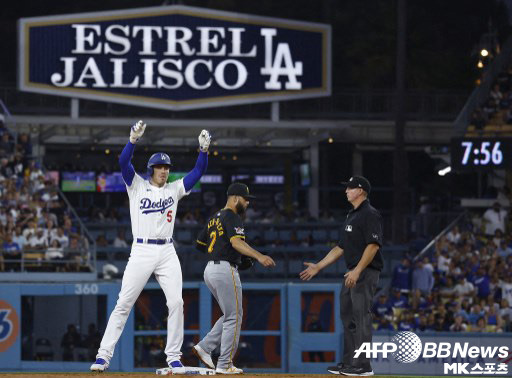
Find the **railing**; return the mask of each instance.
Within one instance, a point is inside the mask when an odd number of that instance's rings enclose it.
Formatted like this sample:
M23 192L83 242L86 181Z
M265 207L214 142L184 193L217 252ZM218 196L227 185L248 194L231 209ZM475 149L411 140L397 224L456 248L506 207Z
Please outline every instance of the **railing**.
M59 268L65 266L66 271L73 272L80 271L95 272L95 262L91 263L90 252L86 249L79 251L68 251L65 247L62 251L63 258L52 258L46 257L46 249L29 249L20 251L19 258L9 258L9 254L3 253L5 257L0 261L2 269L0 269L0 272L22 272L35 271L39 272L44 271L61 271Z
M496 77L503 69L505 65L510 62L510 58L512 55L512 37L510 37L504 44L500 53L489 66L487 66L482 76L483 78L482 83L477 87L473 91L454 122L454 129L457 134L462 136L467 128L468 127L471 115L475 108L482 105L488 98L490 89Z
M331 96L304 100L285 101L280 103L280 119L363 119L390 120L394 119L394 111L396 98L392 90L363 90L341 89ZM159 117L188 119L195 118L222 119L226 118L255 119L270 117L270 104L252 104L209 109L200 109L192 111L171 112L162 110L85 100L80 100L80 115L92 117L96 116L109 117ZM468 94L464 92L432 91L408 91L406 98L406 106L407 120L439 120L452 121L466 101ZM11 112L16 115L60 115L64 116L70 114L70 98L21 92L14 87L0 87L0 98L4 100Z
M414 257L414 261L418 261L419 260L426 255L440 238L445 235L456 225L463 219L467 217L468 216L468 212L463 212L457 217L449 224L440 231L425 247Z

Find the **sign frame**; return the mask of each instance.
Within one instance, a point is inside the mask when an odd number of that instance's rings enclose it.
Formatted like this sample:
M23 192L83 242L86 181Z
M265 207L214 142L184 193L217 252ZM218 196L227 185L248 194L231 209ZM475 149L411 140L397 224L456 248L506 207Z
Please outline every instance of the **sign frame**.
M75 98L171 110L184 110L215 107L311 98L330 96L332 92L332 66L331 25L326 24L252 15L240 13L177 5L170 6L136 8L130 9L26 18L18 19L18 88L22 91ZM281 90L229 95L176 101L162 98L137 95L114 93L96 89L69 87L58 87L43 83L29 81L30 44L29 33L31 27L62 25L68 24L109 21L118 19L123 20L176 14L199 17L216 20L228 21L302 31L321 33L322 47L321 87L295 90Z

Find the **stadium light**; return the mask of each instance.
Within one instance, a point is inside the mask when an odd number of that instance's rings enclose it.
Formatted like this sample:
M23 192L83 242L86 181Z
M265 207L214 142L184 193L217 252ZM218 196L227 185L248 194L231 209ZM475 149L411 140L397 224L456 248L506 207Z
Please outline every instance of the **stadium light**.
M448 173L451 172L451 166L447 166L447 167L438 171L438 175L440 176L444 176Z
M490 54L489 53L487 49L482 49L480 53L482 55L480 56L486 57Z

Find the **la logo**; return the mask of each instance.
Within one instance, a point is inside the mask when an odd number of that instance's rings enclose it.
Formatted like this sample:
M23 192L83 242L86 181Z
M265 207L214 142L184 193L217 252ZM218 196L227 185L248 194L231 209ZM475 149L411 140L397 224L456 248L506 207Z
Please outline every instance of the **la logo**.
M277 33L276 29L270 28L263 28L261 31L261 35L263 35L265 40L265 66L260 69L261 75L270 75L269 80L265 82L265 89L280 90L282 86L278 80L280 76L287 76L288 79L285 84L285 90L300 90L302 87L301 82L297 81L297 76L302 76L303 66L301 61L293 62L289 45L288 43L278 43L275 56L272 56L273 48L273 38Z

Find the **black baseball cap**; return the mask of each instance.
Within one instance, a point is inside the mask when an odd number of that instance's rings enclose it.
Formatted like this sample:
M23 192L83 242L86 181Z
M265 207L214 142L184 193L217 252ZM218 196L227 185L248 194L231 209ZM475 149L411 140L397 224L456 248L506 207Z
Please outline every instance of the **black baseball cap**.
M353 176L346 182L342 182L341 184L349 188L360 188L364 190L368 195L371 191L371 187L370 183L365 177L361 176Z
M249 190L248 186L242 183L233 183L228 187L227 194L228 196L233 195L235 195L243 197L247 199L252 199L257 198L254 196L249 194Z

